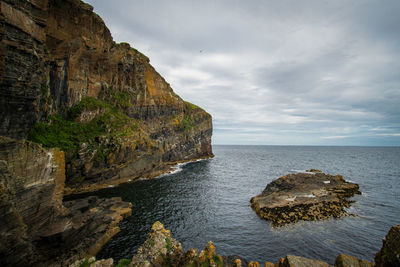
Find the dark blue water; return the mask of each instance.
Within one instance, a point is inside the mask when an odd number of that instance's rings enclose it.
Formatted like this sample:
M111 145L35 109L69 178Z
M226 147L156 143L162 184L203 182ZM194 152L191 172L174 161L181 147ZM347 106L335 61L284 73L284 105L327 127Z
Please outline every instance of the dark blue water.
M120 223L121 231L105 246L98 256L102 258L130 258L146 238L148 232L155 221L161 221L177 240L181 242L185 250L191 248L202 249L210 239L216 244L217 253L225 255L239 255L249 260L276 262L279 258L289 254L308 257L333 263L338 254L343 253L372 261L382 244L382 239L393 225L400 224L400 147L319 147L275 146L214 146L215 158L182 166L180 172L152 180L140 181L97 192L99 196L120 196L126 201L131 201L133 205L133 216ZM302 222L280 228L272 228L268 222L259 218L250 207L250 198L260 193L270 181L288 173L312 168L316 168L331 174L341 174L348 180L358 183L363 194L352 199L357 200L348 211L358 216L314 222Z

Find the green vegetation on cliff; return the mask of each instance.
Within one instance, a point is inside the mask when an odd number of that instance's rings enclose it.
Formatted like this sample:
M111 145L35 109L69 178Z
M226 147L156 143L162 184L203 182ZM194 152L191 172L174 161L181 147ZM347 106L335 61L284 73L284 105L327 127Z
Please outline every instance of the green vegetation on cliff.
M64 119L60 116L51 116L51 123L39 122L32 128L28 135L28 140L42 144L45 147L58 147L65 151L71 151L79 148L79 144L87 141L100 135L105 133L105 128L98 120L85 124L78 124L72 121Z
M59 116L49 116L49 122L37 122L28 134L28 140L42 144L45 147L58 147L65 151L78 151L80 144L88 142L100 136L110 134L114 136L126 136L133 133L138 130L139 124L137 120L131 118L115 109L108 103L98 99L90 97L86 97L76 105L70 109L66 118ZM77 122L77 119L85 112L94 112L94 117L86 122Z
M185 105L188 110L193 110L197 109L201 110L202 109L198 106L194 104L187 101L184 101Z

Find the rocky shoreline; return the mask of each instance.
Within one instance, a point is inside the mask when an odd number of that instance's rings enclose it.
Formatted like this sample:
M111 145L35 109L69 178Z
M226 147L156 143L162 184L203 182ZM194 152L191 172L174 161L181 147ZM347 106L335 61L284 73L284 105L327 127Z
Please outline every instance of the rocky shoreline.
M259 262L253 261L249 261L239 256L223 256L216 253L216 248L212 241L208 242L205 248L199 253L193 248L183 253L182 244L173 238L170 231L165 229L163 224L159 222L155 222L146 240L131 259L125 259L116 264L112 258L100 260L96 261L95 257L88 259L83 259L76 262L69 267L81 267L83 263L91 263L84 266L97 267L109 267L118 266L141 267L148 267L152 266L157 267L167 266L172 267L198 267L202 266L217 267L258 267L262 266L267 267L328 267L332 265L322 261L291 255L282 258L276 263L267 261L261 266ZM384 239L382 249L375 255L375 264L349 255L341 254L335 259L334 267L373 267L400 266L400 225L392 227Z
M159 170L155 170L146 175L140 177L136 177L128 178L130 177L120 179L108 180L101 183L91 184L82 185L73 187L68 187L68 186L64 188L64 196L80 194L91 192L95 192L95 191L111 187L114 187L124 183L128 183L143 179L151 179L155 178L172 173L175 169L178 164L196 162L196 161L209 159L215 157L212 155L208 156L192 159L184 160L173 162L168 163L165 167Z
M283 176L268 184L262 193L252 198L250 202L253 209L260 217L270 221L273 226L281 226L290 223L294 223L300 220L310 221L331 218L338 218L348 214L345 209L351 206L352 201L347 199L355 194L361 194L358 184L345 181L341 175L332 175L323 173L319 170L312 169L307 171Z

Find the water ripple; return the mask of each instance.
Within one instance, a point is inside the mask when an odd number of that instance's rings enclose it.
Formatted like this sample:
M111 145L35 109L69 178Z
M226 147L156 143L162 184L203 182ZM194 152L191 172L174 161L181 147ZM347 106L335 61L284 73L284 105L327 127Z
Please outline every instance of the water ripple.
M391 226L400 223L400 194L398 185L400 181L400 148L343 147L251 146L214 146L216 158L179 166L176 173L157 179L140 181L100 191L95 194L102 196L119 196L133 204L133 215L120 224L121 231L105 246L98 256L104 258L113 257L117 260L121 258L131 258L143 241L155 220L162 221L176 239L180 241L185 249L191 248L202 249L209 240L213 240L217 248L217 252L226 255L240 255L250 260L263 261L267 260L276 262L280 257L290 254L314 258L333 263L339 253L344 253L368 260L373 260L375 254L381 246L381 241ZM350 212L359 216L339 219L331 219L318 222L302 222L276 229L271 227L268 222L259 218L250 208L249 201L251 197L261 192L269 182L278 177L297 170L304 170L314 168L333 174L341 174L347 179L360 183L360 189L364 194L354 198L357 202L350 208Z

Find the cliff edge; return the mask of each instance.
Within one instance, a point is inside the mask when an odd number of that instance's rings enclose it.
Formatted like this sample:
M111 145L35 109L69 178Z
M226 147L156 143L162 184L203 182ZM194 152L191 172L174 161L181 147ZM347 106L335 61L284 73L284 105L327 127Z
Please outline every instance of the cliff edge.
M79 0L1 0L0 5L0 261L4 266L65 266L80 258L95 255L108 240L119 231L118 224L123 218L131 215L131 204L124 202L119 198L101 199L93 197L63 203L63 195L94 190L141 177L152 177L169 170L170 164L213 156L211 146L212 124L211 116L198 106L182 100L150 64L148 58L126 43L116 44L102 19L93 12L93 7Z
M59 148L65 152L66 170L66 193L75 193L94 190L136 178L157 175L167 170L171 163L209 157L213 156L211 146L212 116L196 105L183 101L149 63L149 59L126 43L117 44L113 40L109 30L91 6L79 0L4 0L0 4L0 135L20 139L27 139L41 144L47 148Z

